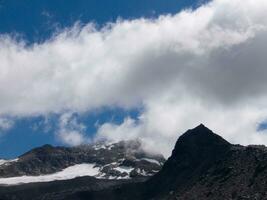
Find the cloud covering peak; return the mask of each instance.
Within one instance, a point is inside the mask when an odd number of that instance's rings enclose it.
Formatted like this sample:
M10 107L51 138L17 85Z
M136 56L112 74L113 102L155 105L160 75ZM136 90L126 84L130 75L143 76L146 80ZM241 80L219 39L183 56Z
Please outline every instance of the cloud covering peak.
M115 23L109 24L99 30L92 23L82 27L77 24L70 28L63 31L44 43L26 46L23 41L17 41L3 34L0 39L0 91L1 95L0 108L0 115L6 115L23 117L27 116L69 112L88 112L103 107L120 107L125 109L139 107L144 107L137 121L127 117L121 125L107 123L99 127L98 135L112 139L126 139L132 137L138 137L146 143L149 149L154 149L156 142L168 154L176 138L177 134L202 122L224 136L231 141L245 143L254 142L267 144L267 139L265 135L256 131L258 124L266 119L267 111L266 103L267 93L267 65L267 4L266 0L214 0L194 10L185 10L174 15L163 15L156 19L119 20Z

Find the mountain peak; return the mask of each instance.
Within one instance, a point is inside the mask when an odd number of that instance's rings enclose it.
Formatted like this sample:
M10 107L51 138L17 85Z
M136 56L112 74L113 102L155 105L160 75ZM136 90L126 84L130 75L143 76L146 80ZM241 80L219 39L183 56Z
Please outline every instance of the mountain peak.
M216 160L221 157L224 153L228 151L231 146L231 144L220 136L216 134L212 131L202 124L194 128L187 131L181 136L179 138L176 143L175 147L169 160L173 160L177 163L181 162L186 160L191 167L198 165L205 162L212 162Z
M44 148L52 148L54 147L50 144L44 144L44 145L40 147Z
M202 124L200 124L196 127L193 129L208 129L205 125L201 123Z
M209 146L226 146L230 145L230 143L222 138L222 137L216 134L204 125L202 124L201 124L196 127L185 132L178 140L176 144L176 148L178 148L180 146L185 146L183 145L194 147L198 146L207 148Z
M199 134L201 133L202 134L204 133L205 134L209 133L216 134L212 132L214 131L212 131L207 127L203 124L202 123L200 124L194 128L193 129L189 129L189 130L185 132L185 134L189 133L193 134L191 133Z

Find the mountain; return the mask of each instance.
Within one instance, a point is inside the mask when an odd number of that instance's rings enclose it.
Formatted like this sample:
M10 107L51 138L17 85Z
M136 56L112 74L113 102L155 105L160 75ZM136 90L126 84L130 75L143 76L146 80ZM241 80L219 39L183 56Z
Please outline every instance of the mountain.
M181 194L179 193L187 192L188 188L194 187L194 183L198 182L205 174L214 164L219 162L223 162L231 148L231 144L219 136L215 134L210 130L201 124L197 127L191 130L189 130L180 137L176 143L175 147L170 158L166 162L161 171L157 174L147 183L151 191L146 192L148 196L169 196L170 193L175 196L174 193ZM160 193L157 192L159 188L160 189Z
M267 199L267 147L255 145L245 146L231 144L201 124L195 128L187 131L177 141L172 154L164 164L159 172L149 178L139 176L135 178L121 179L110 179L91 177L81 177L70 180L54 181L49 183L27 184L5 187L0 187L0 200L17 199L25 199L68 200L107 200L178 200L223 200L227 199L236 200L263 200Z
M226 199L239 200L251 199L256 200L263 200L267 199L267 148L263 146L252 145L248 146L235 145L231 144L201 124L197 127L186 132L179 138L170 157L159 172L148 180L144 182L119 185L114 188L109 188L99 191L88 191L78 192L67 197L65 199L79 200L88 199L130 200L218 200L224 200Z
M45 182L53 180L61 180L78 177L79 176L93 176L102 179L125 179L151 176L160 170L165 160L163 156L148 153L143 150L140 142L136 140L130 141L123 141L116 143L99 142L91 145L86 145L75 147L54 147L50 145L46 145L32 150L20 156L16 159L8 161L2 161L0 164L0 184L12 184L34 182Z

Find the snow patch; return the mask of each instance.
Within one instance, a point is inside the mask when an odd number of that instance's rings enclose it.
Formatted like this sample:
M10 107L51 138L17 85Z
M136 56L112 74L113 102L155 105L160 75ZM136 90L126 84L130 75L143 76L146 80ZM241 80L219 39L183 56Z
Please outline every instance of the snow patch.
M137 173L144 176L148 176L148 175L144 169L142 169L138 168L137 171Z
M96 165L94 164L76 164L78 165L71 166L59 172L53 174L37 176L24 176L16 177L4 178L0 178L0 185L14 185L27 183L40 182L48 182L58 180L66 180L84 176L97 176L99 173L99 168L94 166Z
M93 146L94 150L97 150L95 151L102 149L106 149L105 145L97 145Z
M10 160L8 160L0 159L0 166L3 165L5 165L13 162L17 162L19 160L17 157L16 159Z
M143 158L139 160L144 160L150 162L150 163L154 163L158 165L160 165L162 164L158 161L154 159L148 158Z
M7 162L9 161L1 159L0 160L0 165L2 165L6 163Z
M126 172L128 174L133 170L135 169L131 167L121 166L119 166L115 168L114 169L122 173Z

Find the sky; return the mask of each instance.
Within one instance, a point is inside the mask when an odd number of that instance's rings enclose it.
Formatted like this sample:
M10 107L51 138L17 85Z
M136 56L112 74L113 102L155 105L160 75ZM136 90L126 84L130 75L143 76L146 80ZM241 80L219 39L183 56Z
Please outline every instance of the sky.
M159 0L121 0L99 1L72 0L68 1L58 0L23 1L1 0L0 6L0 158L13 158L35 147L46 144L73 146L88 143L100 139L115 141L137 138L142 141L146 150L169 155L177 138L185 131L202 123L231 142L243 144L267 144L267 90L267 56L267 0L215 0L211 1Z

